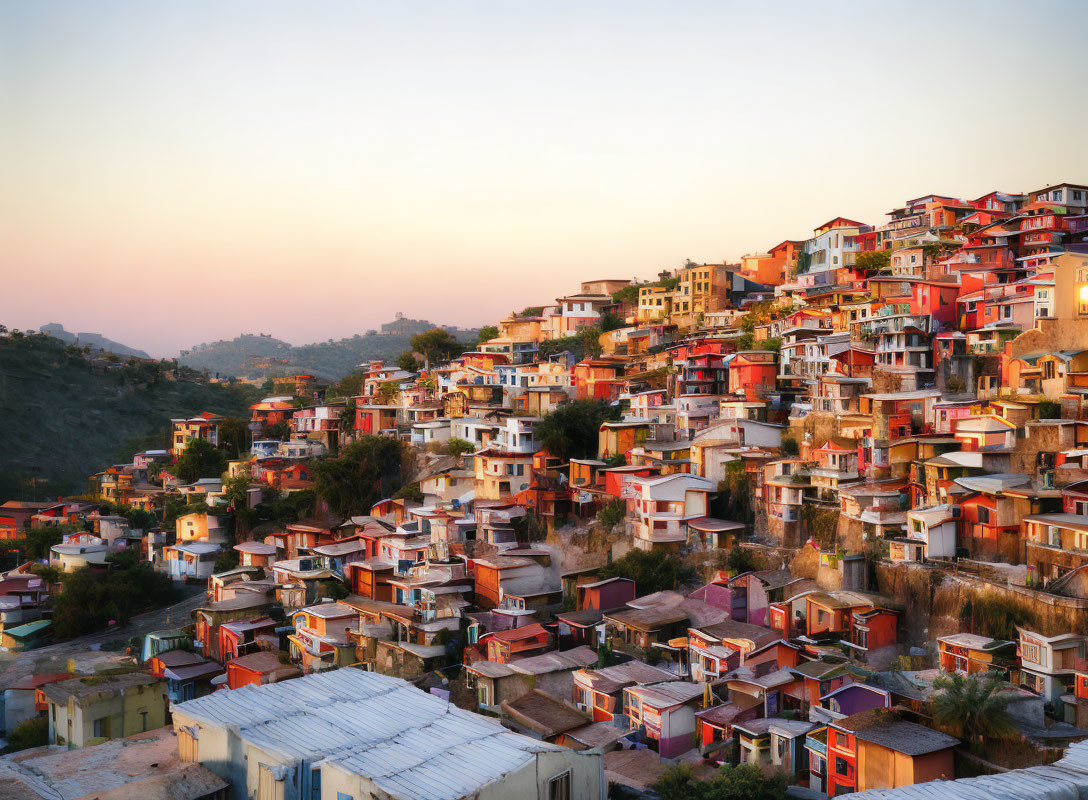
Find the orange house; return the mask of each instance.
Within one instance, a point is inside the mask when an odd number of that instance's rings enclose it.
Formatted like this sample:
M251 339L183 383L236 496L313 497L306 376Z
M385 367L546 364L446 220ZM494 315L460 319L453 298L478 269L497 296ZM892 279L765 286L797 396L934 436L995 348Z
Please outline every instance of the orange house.
M826 748L826 790L829 797L875 789L888 789L954 777L953 749L959 745L958 739L926 727L902 720L886 710L878 709L853 714L828 725Z
M543 652L549 647L549 633L538 622L520 627L488 634L481 638L486 640L488 660L497 663L505 664L517 659Z
M742 396L748 401L756 401L764 398L767 393L774 390L777 372L777 354L772 351L743 351L734 355L728 366L729 384L729 394Z

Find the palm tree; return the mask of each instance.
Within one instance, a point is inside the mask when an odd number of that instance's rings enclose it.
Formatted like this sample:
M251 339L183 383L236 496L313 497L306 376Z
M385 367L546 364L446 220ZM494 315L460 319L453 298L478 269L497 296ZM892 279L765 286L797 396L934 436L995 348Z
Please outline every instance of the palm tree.
M1009 698L1001 695L1004 683L994 674L976 674L965 677L957 673L940 675L932 685L939 691L934 697L931 705L934 720L939 725L968 740L973 747L980 747L987 736L1003 736L1013 732L1014 728L1011 715L1006 711Z

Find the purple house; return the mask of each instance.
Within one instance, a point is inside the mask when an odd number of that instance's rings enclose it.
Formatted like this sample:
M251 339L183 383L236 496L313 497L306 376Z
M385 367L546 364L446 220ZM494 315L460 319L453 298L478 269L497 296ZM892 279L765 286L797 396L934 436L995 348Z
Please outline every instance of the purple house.
M882 689L862 683L850 683L830 692L820 698L819 705L810 709L810 718L826 722L833 722L848 716L865 711L884 708L890 708L892 704L891 693Z
M577 606L578 610L598 610L604 612L615 610L623 607L630 601L636 599L636 586L633 580L621 577L615 577L593 583L577 586L578 600Z
M769 604L786 599L787 586L801 579L794 578L788 569L744 573L729 580L730 600L729 614L733 620L763 626L768 626Z

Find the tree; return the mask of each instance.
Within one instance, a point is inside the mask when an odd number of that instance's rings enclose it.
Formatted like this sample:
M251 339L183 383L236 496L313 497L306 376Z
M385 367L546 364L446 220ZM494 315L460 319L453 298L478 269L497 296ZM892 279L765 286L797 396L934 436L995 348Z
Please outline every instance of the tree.
M986 737L1008 735L1014 731L1011 715L1006 711L1009 699L1001 694L1004 683L994 675L977 673L966 677L957 673L945 673L934 679L933 686L937 691L933 697L931 707L934 720L938 725L960 737L966 738L973 749L981 747Z
M338 458L324 460L315 464L311 471L317 495L326 502L332 512L342 517L368 513L374 503L393 494L406 483L414 468L414 457L409 447L402 442L392 438L366 435L344 448Z
M855 255L855 267L863 271L867 274L871 274L879 271L885 268L890 264L891 252L888 250L864 251Z
M627 462L626 455L623 453L609 455L605 460L606 466L611 468L625 466Z
M223 453L205 439L192 439L179 457L174 467L174 474L185 484L192 483L201 478L218 477L225 471L227 464Z
M471 453L475 452L476 448L472 443L457 437L452 437L446 444L446 453L459 459L465 454Z
M434 328L424 333L413 335L410 340L410 345L413 351L421 353L425 360L425 368L429 370L431 362L452 358L464 352L464 347L449 331L439 328Z
M286 420L281 421L270 425L265 425L262 431L262 437L266 439L274 439L282 441L286 440L290 435L290 427Z
M603 329L599 326L591 326L579 329L577 336L583 348L585 355L594 358L600 356L603 350L602 346L599 340Z
M405 351L398 356L396 360L398 367L406 372L416 372L420 369L420 364L412 351Z
M768 777L756 764L724 765L710 780L699 780L694 774L690 763L667 766L661 777L652 787L663 800L782 800L786 799L787 780L784 772L778 771Z
M790 458L798 456L799 452L799 446L797 440L790 436L783 436L781 440L780 451L783 457Z
M618 499L613 499L606 504L599 510L596 518L600 524L610 530L623 521L626 512L626 508L624 502Z
M675 589L695 578L694 571L684 565L680 559L662 551L649 551L633 549L619 559L597 571L598 578L626 577L634 581L639 596L650 594L660 591Z
M585 400L562 404L544 417L535 429L535 439L553 456L566 461L572 458L590 458L597 454L600 427L603 422L620 419L620 410L603 400Z
M499 335L499 330L497 326L485 326L480 329L478 336L478 343L482 343L498 337Z
M107 627L111 621L124 626L133 615L149 609L168 605L177 599L177 592L172 582L165 574L152 570L149 564L139 562L135 551L122 551L107 557L111 567L103 573L84 568L64 576L62 592L54 598L53 630L60 639L81 636Z
M228 458L236 459L243 455L248 449L248 440L249 434L248 421L239 417L229 417L219 423L218 434L218 445L225 450Z
M326 393L327 399L340 398L352 398L361 394L362 386L365 376L363 373L351 373L343 378L336 384L330 386Z
M599 330L603 333L622 328L627 325L624 319L610 312L607 312L601 315L599 326Z
M7 733L7 745L5 752L10 753L37 747L42 747L48 744L49 721L47 716L43 715L24 720Z

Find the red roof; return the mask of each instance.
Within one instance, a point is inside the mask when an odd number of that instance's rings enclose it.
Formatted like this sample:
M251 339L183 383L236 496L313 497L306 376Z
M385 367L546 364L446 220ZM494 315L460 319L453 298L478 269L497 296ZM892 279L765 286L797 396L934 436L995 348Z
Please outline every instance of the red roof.
M537 637L548 633L539 623L533 623L528 625L503 631L498 631L490 634L490 637L503 641L518 641Z

